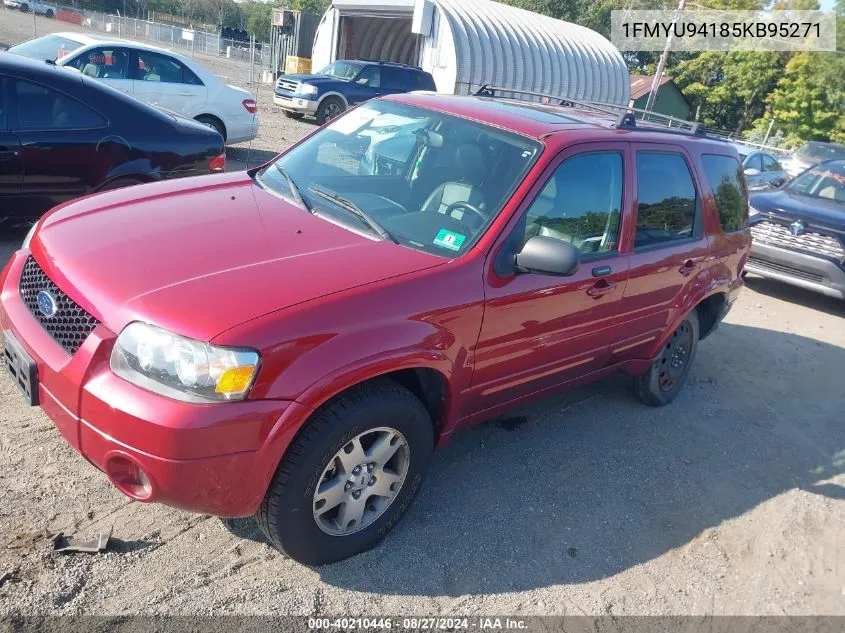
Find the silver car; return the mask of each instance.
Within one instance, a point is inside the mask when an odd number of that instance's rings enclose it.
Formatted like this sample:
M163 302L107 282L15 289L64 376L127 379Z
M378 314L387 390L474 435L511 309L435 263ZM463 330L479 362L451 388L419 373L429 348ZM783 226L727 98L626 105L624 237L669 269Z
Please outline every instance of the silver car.
M779 188L789 180L789 176L777 159L765 152L738 147L738 151L743 162L743 168L748 185L749 191L759 191Z
M813 165L826 160L840 160L845 159L845 146L831 143L813 141L803 145L796 150L789 159L784 161L784 166L789 178L794 178L799 174Z

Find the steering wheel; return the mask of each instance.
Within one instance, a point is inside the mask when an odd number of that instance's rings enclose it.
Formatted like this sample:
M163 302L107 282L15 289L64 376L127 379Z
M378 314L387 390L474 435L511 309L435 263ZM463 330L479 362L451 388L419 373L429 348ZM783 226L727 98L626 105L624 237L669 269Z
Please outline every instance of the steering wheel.
M482 224L487 222L488 217L473 205L465 201L458 201L449 205L445 211L445 215L451 216L452 211L460 208L471 212L477 216L482 222Z

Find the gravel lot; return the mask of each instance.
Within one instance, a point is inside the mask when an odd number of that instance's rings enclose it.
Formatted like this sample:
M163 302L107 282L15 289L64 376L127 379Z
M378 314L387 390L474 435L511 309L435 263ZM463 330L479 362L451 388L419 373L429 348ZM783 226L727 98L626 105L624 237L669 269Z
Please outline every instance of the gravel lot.
M459 435L434 458L426 483L405 519L379 548L347 561L313 570L292 562L265 544L250 520L227 521L128 501L66 444L41 410L25 407L11 380L0 375L0 575L13 574L0 588L0 614L293 614L370 615L381 614L761 614L845 614L845 396L841 373L845 367L845 304L750 276L747 288L719 331L702 344L688 384L676 403L662 409L645 408L634 399L628 378L614 378L537 403ZM261 137L252 145L266 156L289 145L313 126L285 119L271 108L269 87L260 89ZM44 537L45 529L87 537L113 529L112 549L103 555L54 556ZM31 33L32 18L0 9L0 42L14 43ZM5 261L24 236L6 232L0 239L0 260ZM39 33L69 26L39 19ZM246 149L235 146L229 153L246 162Z

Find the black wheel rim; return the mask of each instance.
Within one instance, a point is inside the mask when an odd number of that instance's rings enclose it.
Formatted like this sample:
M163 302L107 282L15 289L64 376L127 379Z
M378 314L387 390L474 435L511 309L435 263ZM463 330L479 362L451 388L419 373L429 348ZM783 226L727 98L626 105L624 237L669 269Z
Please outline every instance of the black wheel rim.
M687 371L693 342L692 335L692 329L687 321L684 321L675 331L667 342L659 361L659 371L658 380L661 391L670 391L674 389Z
M340 106L334 102L327 104L325 113L327 118L325 119L330 120L336 117L340 114Z

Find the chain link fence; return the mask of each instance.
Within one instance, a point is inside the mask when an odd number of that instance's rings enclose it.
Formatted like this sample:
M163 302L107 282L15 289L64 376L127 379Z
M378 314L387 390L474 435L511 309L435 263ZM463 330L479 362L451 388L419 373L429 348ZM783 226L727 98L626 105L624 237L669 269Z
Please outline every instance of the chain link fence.
M190 56L197 53L216 56L240 62L248 66L252 64L257 80L263 70L269 70L271 66L270 46L266 43L245 41L224 38L218 33L176 25L69 7L59 6L56 19L113 35L113 37L134 40L144 40L162 45L167 48L178 49L184 54Z

